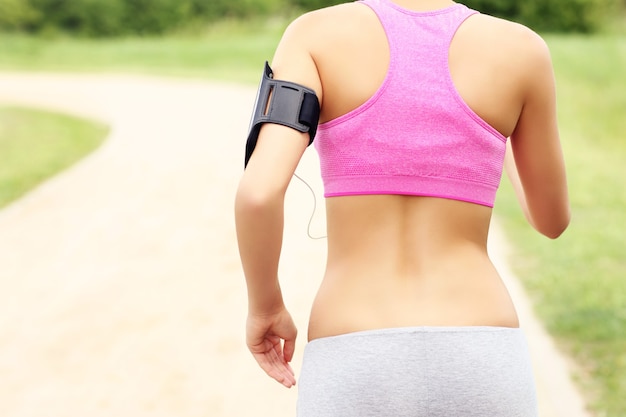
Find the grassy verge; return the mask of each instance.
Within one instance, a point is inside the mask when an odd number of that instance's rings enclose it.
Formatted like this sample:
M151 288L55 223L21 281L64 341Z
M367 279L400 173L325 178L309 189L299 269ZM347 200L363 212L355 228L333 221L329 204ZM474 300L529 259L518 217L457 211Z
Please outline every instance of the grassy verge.
M0 169L0 207L19 197L47 178L69 166L96 148L106 136L108 129L101 125L72 117L53 113L9 107L0 107L0 154L1 158Z
M626 131L626 38L555 37L547 37L553 54L559 94L559 115L568 172L573 213L571 228L557 241L550 241L537 235L524 223L511 189L504 185L497 202L497 212L504 221L506 229L517 250L512 263L536 303L538 311L551 333L581 366L577 376L598 416L618 417L626 414L626 266L626 143L623 139Z
M222 80L233 80L254 83L258 82L264 60L271 60L276 45L287 23L287 19L279 18L274 20L226 21L214 24L201 34L183 34L162 38L148 37L144 38L138 37L118 39L83 39L64 37L45 39L15 34L3 34L0 44L0 69L27 71L70 71L148 73L160 75L208 78Z

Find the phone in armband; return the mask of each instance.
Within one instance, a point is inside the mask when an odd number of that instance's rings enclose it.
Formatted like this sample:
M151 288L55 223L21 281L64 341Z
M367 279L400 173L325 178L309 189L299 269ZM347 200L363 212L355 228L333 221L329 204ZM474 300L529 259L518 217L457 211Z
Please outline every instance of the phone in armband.
M319 101L315 91L299 84L287 81L273 79L273 72L268 62L265 62L265 67L258 90L254 106L247 139L245 151L244 170L256 146L261 126L265 123L279 124L290 127L304 133L308 132L310 137L309 145L313 142L319 121L320 109Z

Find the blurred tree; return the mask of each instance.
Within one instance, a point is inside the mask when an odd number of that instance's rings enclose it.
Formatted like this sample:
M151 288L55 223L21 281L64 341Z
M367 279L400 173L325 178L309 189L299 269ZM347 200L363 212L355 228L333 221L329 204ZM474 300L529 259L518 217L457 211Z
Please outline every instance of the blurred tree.
M126 6L124 22L125 31L138 34L159 34L179 26L188 18L190 18L193 4L191 0L122 0Z
M518 13L519 5L520 1L502 0L466 0L468 1L460 1L473 9L479 10L483 13L496 16L503 17L514 18Z
M597 31L604 26L611 15L618 12L619 7L618 0L536 0L532 1L522 1L518 3L519 9L516 19L534 29L539 31L562 32L583 32L587 33Z
M0 0L0 29L9 30L23 30L27 28L39 19L40 13L32 6L28 0Z
M292 4L297 7L301 8L305 10L312 10L320 8L338 4L345 3L345 1L321 0L291 0Z
M626 3L626 0L487 0L460 0L458 1L484 13L520 22L536 30L560 32L591 32L601 28L610 14L616 10L619 2ZM328 0L291 0L292 4L305 10L310 10L342 3L346 1Z
M279 12L289 6L289 0L240 0L236 1L228 0L194 0L195 4L195 9L199 11L212 20L224 17L246 17L262 15Z
M39 13L39 17L34 26L35 31L67 31L89 36L108 36L120 34L123 30L124 0L29 0Z
M25 30L33 32L63 31L88 36L114 36L128 34L158 34L187 25L195 25L225 17L244 18L254 16L266 16L295 8L302 10L310 10L346 2L340 0L112 0L0 0L0 30ZM625 4L625 0L459 0L468 6L489 14L520 22L540 31L568 31L591 32L601 27L612 13Z

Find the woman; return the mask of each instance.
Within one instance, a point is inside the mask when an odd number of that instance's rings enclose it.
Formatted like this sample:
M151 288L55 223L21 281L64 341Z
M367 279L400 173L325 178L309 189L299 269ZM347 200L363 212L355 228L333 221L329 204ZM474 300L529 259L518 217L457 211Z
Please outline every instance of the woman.
M366 0L313 11L295 20L285 32L273 60L274 78L298 83L315 91L321 103L320 123L315 143L319 153L327 207L328 260L325 275L312 309L299 387L298 416L536 416L534 389L525 342L513 304L487 253L486 243L494 199L506 154L506 168L530 225L551 239L560 236L570 219L565 172L556 120L554 81L549 51L542 39L526 27L475 12L450 0ZM284 305L277 276L283 224L283 201L286 188L309 141L308 134L277 124L264 124L235 198L237 233L249 297L247 344L258 363L273 378L289 388L297 382L289 363L294 352L296 329Z

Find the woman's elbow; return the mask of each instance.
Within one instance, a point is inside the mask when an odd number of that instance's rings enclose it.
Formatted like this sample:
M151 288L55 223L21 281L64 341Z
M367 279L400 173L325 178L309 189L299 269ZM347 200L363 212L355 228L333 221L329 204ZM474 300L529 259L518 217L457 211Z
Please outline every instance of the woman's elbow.
M270 190L260 187L244 186L240 186L237 191L235 199L235 213L236 217L250 215L255 216L275 206L282 201L280 193L274 190Z
M561 236L568 227L570 223L571 217L570 210L568 209L563 212L552 216L539 223L535 222L534 224L535 228L538 232L551 239L556 239Z

